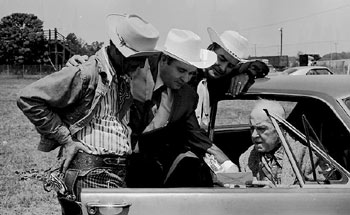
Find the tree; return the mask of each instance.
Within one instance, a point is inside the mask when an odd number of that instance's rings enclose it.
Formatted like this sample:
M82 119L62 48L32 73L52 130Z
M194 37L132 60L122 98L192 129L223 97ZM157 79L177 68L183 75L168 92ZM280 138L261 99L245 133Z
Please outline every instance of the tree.
M10 15L2 18L0 22L0 63L11 64L36 64L40 63L44 61L48 54L46 50L46 45L47 43L44 37L43 26L43 22L38 17L33 14L18 13L14 13Z
M103 44L103 42L101 42L95 41L94 43L93 41L91 45L87 44L85 44L84 48L86 52L85 54L89 56L93 55L97 51L101 48L102 48Z
M73 33L69 33L66 37L66 41L69 48L76 54L82 55L86 55L90 56L94 54L95 54L95 52L101 48L103 44L103 42L94 41L91 45L87 44L84 40L78 37Z
M68 46L73 52L73 53L82 55L83 53L84 55L83 47L85 43L82 39L77 37L74 33L69 33L66 37L66 41Z

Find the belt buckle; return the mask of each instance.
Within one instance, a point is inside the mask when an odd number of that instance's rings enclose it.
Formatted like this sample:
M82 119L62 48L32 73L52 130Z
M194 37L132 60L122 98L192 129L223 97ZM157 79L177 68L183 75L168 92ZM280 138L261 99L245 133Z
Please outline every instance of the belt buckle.
M121 158L117 157L119 158L104 158L103 160L105 164L110 165L119 166L119 165L123 166L125 164L120 164L121 160Z

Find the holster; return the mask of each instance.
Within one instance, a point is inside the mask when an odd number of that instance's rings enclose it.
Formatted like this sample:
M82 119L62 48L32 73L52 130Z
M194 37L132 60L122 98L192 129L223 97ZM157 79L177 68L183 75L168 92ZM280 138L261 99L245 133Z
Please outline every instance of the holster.
M67 188L67 194L65 198L72 201L76 201L77 199L76 193L74 189L75 187L76 182L79 175L80 170L76 169L68 169L65 174L64 178L64 182Z
M111 155L95 155L89 154L82 152L78 152L74 158L71 162L65 174L64 178L64 182L67 188L67 194L65 198L69 200L76 201L80 201L80 197L76 194L81 192L81 188L78 186L76 186L77 180L79 176L86 176L88 173L97 168L110 168L125 167L127 164L127 158L123 156Z

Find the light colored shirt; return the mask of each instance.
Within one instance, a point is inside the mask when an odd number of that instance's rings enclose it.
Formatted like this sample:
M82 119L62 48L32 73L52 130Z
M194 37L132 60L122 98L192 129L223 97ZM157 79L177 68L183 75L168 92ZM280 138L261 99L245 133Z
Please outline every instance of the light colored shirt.
M197 87L198 101L197 107L195 111L198 122L201 128L208 130L208 127L210 119L210 107L209 92L207 86L207 81L208 80L204 79L200 81Z
M166 88L166 90L162 92L161 96L161 100L158 109L156 105L152 106L152 110L154 117L150 124L145 128L144 132L148 132L153 130L159 128L166 126L168 122L170 115L171 109L173 102L173 95L170 88ZM158 69L158 73L156 81L154 88L152 92L156 91L159 88L164 85L164 83L160 76L160 72Z

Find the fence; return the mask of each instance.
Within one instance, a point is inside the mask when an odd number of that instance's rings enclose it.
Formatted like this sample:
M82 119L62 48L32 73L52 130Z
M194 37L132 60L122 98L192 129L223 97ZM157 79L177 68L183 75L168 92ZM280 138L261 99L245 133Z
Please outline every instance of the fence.
M44 76L51 73L55 72L55 68L51 65L0 65L0 75L3 76L14 76L19 78L23 78L27 76ZM57 68L58 70L61 68Z

